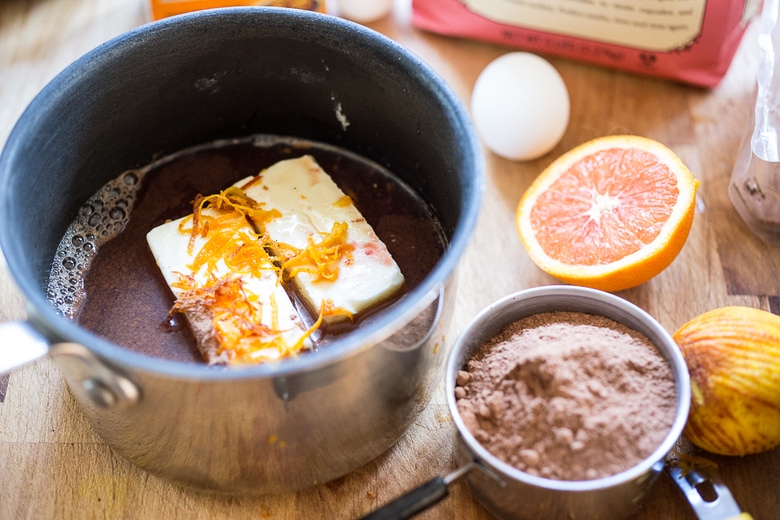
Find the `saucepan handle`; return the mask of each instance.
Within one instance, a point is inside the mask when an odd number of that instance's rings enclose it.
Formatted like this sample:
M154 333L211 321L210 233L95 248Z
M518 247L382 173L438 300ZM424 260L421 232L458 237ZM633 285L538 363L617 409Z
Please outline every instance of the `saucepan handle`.
M448 495L448 486L476 466L477 462L473 461L444 477L438 476L388 503L371 513L361 518L360 520L406 520L438 503Z
M420 486L397 498L371 513L361 518L361 520L406 520L436 504L448 495L448 486L443 477L437 476Z
M25 321L9 321L0 323L0 374L3 374L43 356L49 352L49 341L29 323Z
M730 491L721 478L715 463L701 457L686 457L685 459L675 458L668 460L665 467L667 473L682 492L699 520L752 520L751 514L742 511ZM707 497L702 495L702 489L708 489Z

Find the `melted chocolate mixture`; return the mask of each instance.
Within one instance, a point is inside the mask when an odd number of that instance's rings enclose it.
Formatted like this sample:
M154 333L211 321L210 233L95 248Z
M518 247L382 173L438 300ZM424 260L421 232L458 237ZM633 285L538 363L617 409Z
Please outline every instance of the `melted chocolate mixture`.
M120 235L101 246L84 281L86 297L77 319L81 326L126 348L157 357L181 361L202 361L193 336L181 316L167 317L174 299L157 266L146 242L146 232L168 220L179 218L192 212L191 203L196 195L217 193L244 177L256 174L280 160L311 154L345 193L349 195L396 260L405 278L405 283L395 300L418 285L432 269L443 253L445 242L439 227L429 208L418 196L392 176L368 162L327 147L295 147L288 144L260 147L247 143L198 151L181 157L150 171L146 176L127 227ZM341 330L325 330L319 348L359 326L359 321ZM365 314L378 315L382 307Z

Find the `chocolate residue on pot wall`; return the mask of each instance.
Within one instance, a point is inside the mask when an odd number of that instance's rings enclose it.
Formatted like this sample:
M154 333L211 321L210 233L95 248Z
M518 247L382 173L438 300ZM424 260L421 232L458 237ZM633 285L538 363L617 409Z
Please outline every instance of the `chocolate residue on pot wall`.
M631 468L649 456L662 442L672 425L676 411L676 390L671 367L647 338L635 331L604 317L572 312L539 313L518 321L481 348L457 377L456 396L459 413L470 432L493 455L527 473L556 480L589 480L609 476Z

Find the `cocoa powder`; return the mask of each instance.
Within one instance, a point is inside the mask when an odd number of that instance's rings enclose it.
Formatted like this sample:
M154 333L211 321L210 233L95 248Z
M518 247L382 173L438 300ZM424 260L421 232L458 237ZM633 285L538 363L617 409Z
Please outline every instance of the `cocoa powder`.
M554 312L537 314L518 321L481 347L458 374L455 392L459 413L470 432L488 451L503 461L527 473L556 480L589 480L609 476L631 468L651 454L660 444L670 429L676 415L676 389L671 368L647 337L608 318L576 312Z

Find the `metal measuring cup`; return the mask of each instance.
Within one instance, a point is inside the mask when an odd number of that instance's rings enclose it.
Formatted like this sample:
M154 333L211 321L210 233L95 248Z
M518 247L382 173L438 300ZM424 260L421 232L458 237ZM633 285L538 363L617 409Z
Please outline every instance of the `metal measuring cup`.
M448 406L456 428L455 456L459 469L446 477L437 477L365 518L370 519L408 518L437 502L447 495L447 486L459 478L465 479L472 493L486 509L499 518L536 520L566 518L588 519L607 518L615 520L628 517L635 512L665 467L665 460L680 436L687 420L690 406L690 381L685 361L671 336L652 316L633 304L613 294L587 288L571 286L544 286L514 293L492 304L475 317L460 334L448 356L445 384ZM565 481L548 479L528 474L496 458L477 441L465 425L458 411L454 390L457 373L482 345L514 322L534 314L555 311L581 312L604 316L645 335L656 347L672 368L676 390L677 409L673 423L663 440L650 455L630 469L608 477L584 481Z

